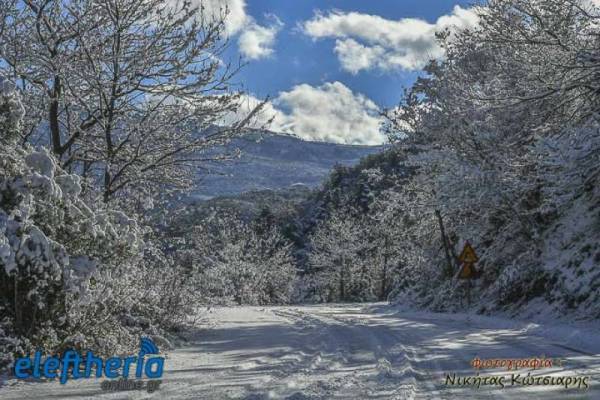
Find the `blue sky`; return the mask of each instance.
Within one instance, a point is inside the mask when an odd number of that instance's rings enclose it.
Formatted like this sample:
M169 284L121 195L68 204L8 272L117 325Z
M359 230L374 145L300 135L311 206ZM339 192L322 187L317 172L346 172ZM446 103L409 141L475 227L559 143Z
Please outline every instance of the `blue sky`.
M231 45L224 58L236 59L240 54L248 63L235 80L242 83L251 96L250 102L268 96L273 100L267 111L276 116L272 129L296 134L306 139L345 143L372 144L383 141L383 137L376 132L377 109L394 106L398 103L403 87L409 86L418 75L426 59L444 57L433 38L434 32L442 28L457 29L474 25L477 19L469 7L472 2L452 0L334 0L330 1L304 0L211 0L228 6L230 10L230 25Z
M398 103L401 86L412 84L417 72L404 70L393 70L386 73L378 71L366 71L355 75L343 70L332 50L334 46L334 39L313 40L300 32L297 25L312 18L316 10L324 12L331 10L353 11L380 16L387 19L398 20L402 18L419 18L434 23L439 16L451 13L454 6L458 4L467 7L470 2L450 0L379 0L375 1L363 0L309 1L251 0L247 2L247 12L260 22L264 22L264 14L275 14L285 24L277 38L274 55L267 58L251 61L239 77L245 82L249 90L258 95L276 95L279 91L288 90L294 85L304 83L316 85L326 81L339 80L351 88L366 95L381 106L390 107ZM232 53L237 53L237 47L232 46Z

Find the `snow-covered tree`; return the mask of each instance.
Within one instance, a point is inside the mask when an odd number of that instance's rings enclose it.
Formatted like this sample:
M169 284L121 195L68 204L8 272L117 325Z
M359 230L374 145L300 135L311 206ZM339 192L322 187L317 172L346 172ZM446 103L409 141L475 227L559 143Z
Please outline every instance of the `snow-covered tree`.
M26 93L29 126L26 132L50 136L32 139L48 143L51 151L61 162L62 166L87 178L102 190L104 202L125 190L142 191L146 197L171 187L184 188L190 185L198 163L225 157L214 149L241 133L261 107L257 107L242 118L224 125L224 117L236 114L241 103L242 93L232 89L232 78L240 67L224 63L221 57L227 44L224 33L225 8L220 18L205 12L204 7L193 7L190 2L178 2L123 0L74 0L26 1L14 0L3 3L0 42L0 69L17 80L22 91ZM162 190L147 190L149 185Z
M388 296L403 280L400 274L406 274L407 264L412 261L409 255L411 242L404 235L411 222L403 209L407 204L398 202L398 196L392 191L387 191L376 197L370 207L370 211L367 218L369 222L367 229L368 236L366 238L370 244L370 248L368 254L371 267L375 276L374 283L374 292L379 300L387 300Z
M36 345L50 351L57 351L69 346L96 348L100 350L126 348L135 342L121 324L118 317L136 301L134 277L143 243L141 231L137 223L118 210L100 205L89 206L81 196L80 176L65 173L51 154L44 150L38 151L15 144L15 133L20 127L20 117L23 113L15 87L3 79L0 83L0 119L3 123L0 135L0 254L0 322L3 334L15 337L8 348L1 349L6 361L10 354L29 351Z
M580 199L591 205L597 201L596 192L591 188L598 179L598 168L591 165L598 161L598 92L596 83L598 48L598 20L600 12L591 2L554 0L491 0L477 10L480 21L478 26L468 31L440 34L440 40L446 52L445 59L430 62L426 72L407 93L402 105L388 113L391 135L400 150L408 154L408 162L418 172L397 191L407 199L416 195L420 203L407 202L407 211L421 210L425 223L408 228L404 235L420 232L416 237L434 239L423 241L423 265L440 269L444 263L452 263L460 244L467 240L477 244L483 275L477 290L487 291L493 307L505 306L533 296L572 297L548 293L563 290L555 271L546 271L543 260L548 251L547 241L556 240L550 228L571 212ZM462 285L447 278L433 283L431 274L424 274L420 285L425 303L444 305L435 301L435 295L445 292L445 304L458 304L448 299L459 293ZM448 229L444 239L433 216L444 220ZM448 249L449 257L437 255L442 248Z
M342 212L335 212L326 219L324 219L310 237L309 270L310 275L313 280L311 284L314 294L309 294L321 301L358 301L373 298L372 272L369 265L364 261L368 245L366 231L366 227L346 213Z
M188 252L189 264L201 281L201 288L209 300L221 302L230 300L238 304L284 304L289 302L294 288L296 271L291 252L291 246L284 238L276 227L259 226L245 221L234 215L216 215L201 222L187 240L191 243L191 248Z

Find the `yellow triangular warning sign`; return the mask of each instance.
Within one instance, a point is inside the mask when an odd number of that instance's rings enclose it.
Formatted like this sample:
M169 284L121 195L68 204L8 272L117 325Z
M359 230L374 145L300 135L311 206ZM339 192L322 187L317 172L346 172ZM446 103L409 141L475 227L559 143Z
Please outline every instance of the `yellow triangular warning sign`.
M476 273L473 263L465 263L462 267L460 272L459 273L458 278L463 279L468 279L473 277L477 274Z
M478 261L478 258L472 246L467 242L457 260L461 263L474 263Z

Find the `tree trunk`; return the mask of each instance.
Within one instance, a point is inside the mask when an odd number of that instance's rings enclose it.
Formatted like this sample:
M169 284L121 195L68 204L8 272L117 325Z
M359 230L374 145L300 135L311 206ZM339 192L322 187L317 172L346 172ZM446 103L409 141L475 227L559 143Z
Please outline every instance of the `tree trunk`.
M108 164L105 168L104 173L104 185L103 202L108 203L110 199L111 189L111 179L110 172Z
M382 275L379 300L385 300L387 296L387 263L383 265Z
M61 141L59 119L59 100L61 93L61 82L59 76L55 76L53 89L50 92L50 100L48 112L50 135L50 141L53 152L57 158L61 158L63 151Z
M17 330L21 329L21 311L19 307L18 290L18 271L17 269L17 273L14 274L14 302L15 322L16 328Z
M388 255L389 239L386 235L384 242L384 249L383 258L382 273L381 282L380 293L379 300L385 300L387 296L387 290L388 268Z

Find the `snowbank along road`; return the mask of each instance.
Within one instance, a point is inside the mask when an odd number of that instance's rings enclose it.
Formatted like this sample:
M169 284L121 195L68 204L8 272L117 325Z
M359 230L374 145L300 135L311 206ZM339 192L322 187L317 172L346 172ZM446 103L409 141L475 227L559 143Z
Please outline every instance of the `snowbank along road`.
M152 393L143 390L114 392L102 391L99 381L94 379L72 380L63 385L56 382L26 382L6 379L0 388L0 399L147 399L373 399L600 399L600 343L597 331L557 326L546 326L482 317L397 311L389 306L347 304L289 307L239 307L214 309L208 312L208 324L193 334L189 345L166 353L165 373L159 390ZM544 361L546 367L522 366L536 358ZM506 359L521 365L509 369ZM485 368L485 362L498 363L495 368Z

